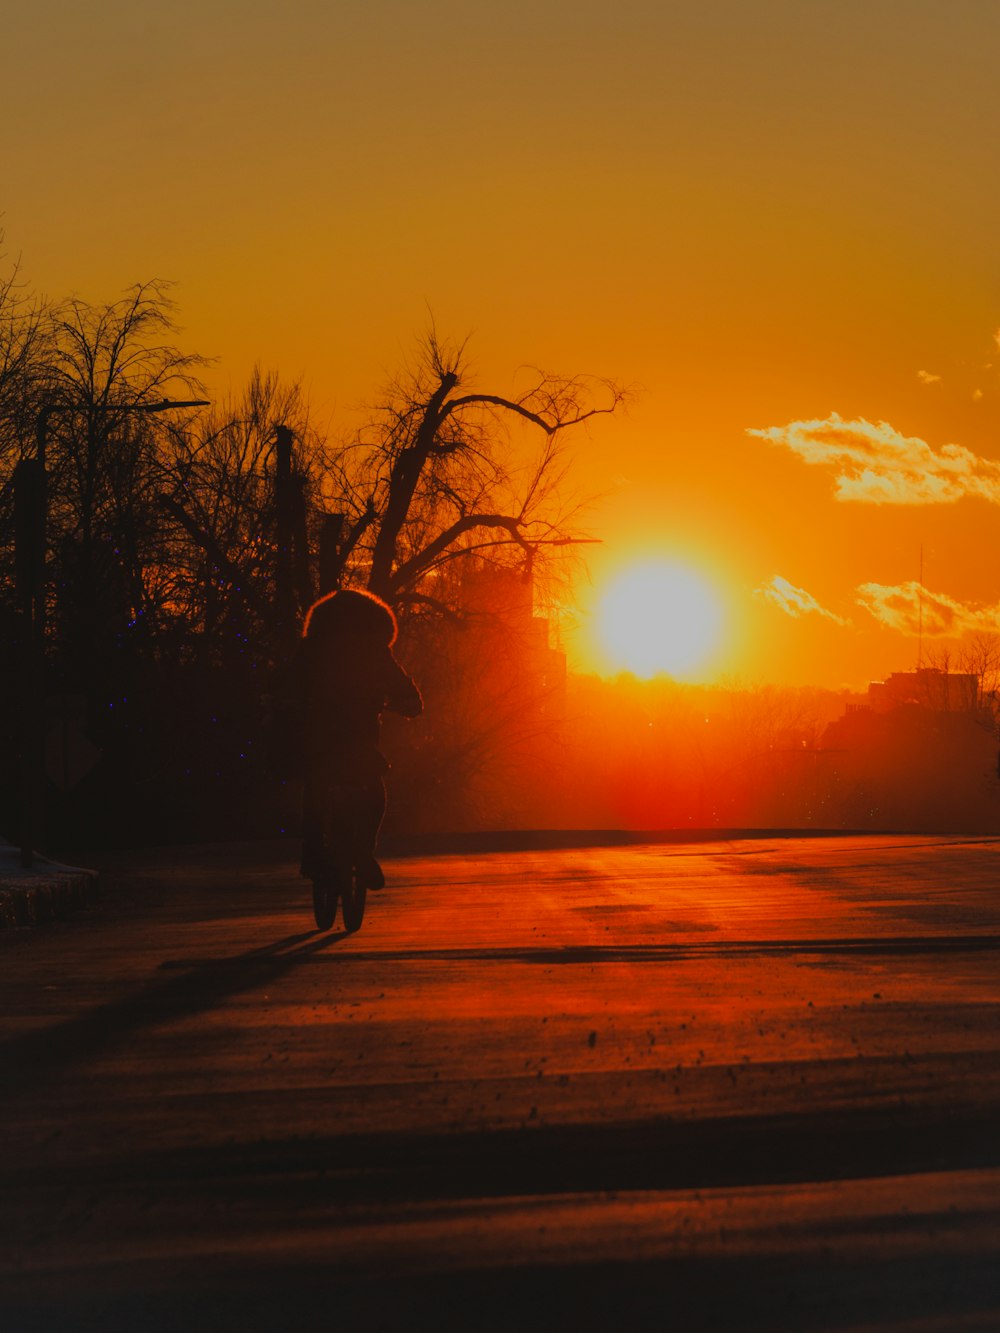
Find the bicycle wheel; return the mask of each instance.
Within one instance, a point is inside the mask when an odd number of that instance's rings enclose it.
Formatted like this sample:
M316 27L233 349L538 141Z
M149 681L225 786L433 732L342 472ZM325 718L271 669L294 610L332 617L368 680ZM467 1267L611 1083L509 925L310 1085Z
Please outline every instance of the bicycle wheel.
M338 892L333 879L324 875L316 878L313 885L313 907L316 924L319 930L325 931L331 929L336 917L338 898Z
M352 934L360 929L364 917L367 895L367 887L360 879L353 865L343 878L342 893L343 920L345 929Z

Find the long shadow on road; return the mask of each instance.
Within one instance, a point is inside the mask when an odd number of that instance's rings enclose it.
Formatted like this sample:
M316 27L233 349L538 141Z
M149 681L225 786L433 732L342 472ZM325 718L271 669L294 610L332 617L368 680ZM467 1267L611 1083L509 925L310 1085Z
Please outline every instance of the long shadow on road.
M270 983L301 962L349 938L344 930L325 934L309 930L228 958L216 958L194 963L122 998L100 1005L82 1015L10 1039L0 1045L0 1095L12 1093L70 1065L84 1062L93 1056L130 1038L145 1027L204 1011L227 997Z
M998 1168L1000 1160L995 1108L913 1106L812 1108L785 1114L741 1113L735 1105L729 1114L692 1120L665 1115L610 1123L555 1123L537 1126L448 1128L437 1132L389 1132L321 1135L171 1150L102 1166L102 1179L127 1181L136 1175L163 1183L212 1180L251 1199L291 1190L303 1214L331 1203L379 1203L566 1194L778 1185Z
M507 962L543 965L587 965L622 962L631 964L761 956L792 957L801 955L848 956L960 955L1000 951L1000 935L941 935L733 940L702 942L536 946L488 946L353 950L344 963L399 962ZM199 960L175 959L163 965L170 968L201 967Z

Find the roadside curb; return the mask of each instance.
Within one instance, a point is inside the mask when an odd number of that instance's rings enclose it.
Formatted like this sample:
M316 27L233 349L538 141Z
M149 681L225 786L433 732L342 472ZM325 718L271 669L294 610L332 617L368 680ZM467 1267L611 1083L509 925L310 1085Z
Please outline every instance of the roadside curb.
M67 918L73 913L94 903L98 897L99 879L96 871L62 866L57 863L43 861L34 869L18 869L9 874L7 865L0 865L0 931L37 927L51 921ZM10 850L0 843L0 860L6 859L2 854Z

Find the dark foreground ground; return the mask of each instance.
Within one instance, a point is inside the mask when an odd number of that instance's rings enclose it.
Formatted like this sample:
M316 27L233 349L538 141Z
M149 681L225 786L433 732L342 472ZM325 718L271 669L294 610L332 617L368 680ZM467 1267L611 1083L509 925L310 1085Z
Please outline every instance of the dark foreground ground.
M188 849L108 859L99 904L71 920L0 938L0 1329L26 1330L513 1329L1000 1330L1000 840L853 836L419 857L388 863L390 881L357 936L315 933L290 847Z

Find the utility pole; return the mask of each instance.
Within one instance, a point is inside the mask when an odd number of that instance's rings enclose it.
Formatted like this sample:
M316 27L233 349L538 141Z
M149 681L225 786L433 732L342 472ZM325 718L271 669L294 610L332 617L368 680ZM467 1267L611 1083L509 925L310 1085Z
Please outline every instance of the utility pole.
M285 425L275 427L275 483L274 487L276 559L275 580L275 615L279 637L283 640L290 636L295 619L293 568L294 508L292 465L293 431Z
M33 848L40 832L44 754L44 681L40 667L44 657L45 611L45 550L46 476L44 462L44 447L41 443L37 457L23 459L17 465L14 475L16 586L18 608L20 675L19 745L21 772L19 823L20 827L20 858L22 866L29 869L33 863Z
M922 662L923 618L923 594L924 590L923 581L923 547L922 542L919 549L918 603L919 607L918 616L918 643L917 670L921 670Z

